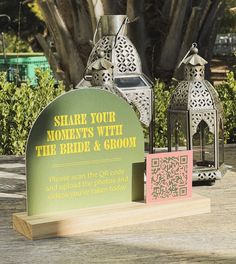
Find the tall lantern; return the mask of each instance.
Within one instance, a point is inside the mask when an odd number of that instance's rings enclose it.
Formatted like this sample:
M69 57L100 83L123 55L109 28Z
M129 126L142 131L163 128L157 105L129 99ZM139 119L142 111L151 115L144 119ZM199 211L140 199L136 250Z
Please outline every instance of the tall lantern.
M208 181L213 182L217 179L221 179L225 171L224 160L224 141L223 118L223 108L216 91L212 85L208 81L204 79L204 72L206 61L198 55L198 50L194 44L190 50L192 54L183 60L185 67L185 78L178 85L172 96L168 109L168 151L193 150L193 181Z
M150 146L149 151L152 152L153 148L153 129L152 125L153 99L152 83L142 71L141 61L138 53L134 45L127 36L127 25L130 21L126 15L105 15L100 18L94 38L94 47L88 59L87 65L84 77L76 87L76 88L81 89L84 87L88 87L92 86L92 79L94 75L91 65L102 56L105 60L110 61L113 65L113 84L126 98L128 102L138 110L140 122L149 128L149 136ZM100 39L95 43L97 32L99 33Z

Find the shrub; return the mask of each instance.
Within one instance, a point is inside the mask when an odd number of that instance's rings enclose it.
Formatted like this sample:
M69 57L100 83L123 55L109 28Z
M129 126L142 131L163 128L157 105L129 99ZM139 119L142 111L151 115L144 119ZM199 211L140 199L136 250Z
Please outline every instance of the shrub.
M5 35L4 33L5 47L5 52L9 53L26 52L32 52L32 49L30 45L26 42L18 38L16 34L12 33L6 33Z
M19 88L13 83L6 82L6 73L0 73L0 155L13 154L24 154L26 141L31 127L36 118L46 105L63 92L64 86L60 83L58 84L58 88L54 88L55 82L49 71L42 72L37 70L38 84L34 89L28 84L21 84ZM155 99L155 126L154 143L155 147L167 147L167 109L174 87L172 86L167 86L164 82L157 80L154 87ZM236 142L236 109L235 105L236 99L236 81L232 72L230 72L227 77L227 81L221 84L216 87L221 101L223 103L225 119L225 138L228 143Z
M224 109L224 128L225 140L229 143L236 143L236 80L233 72L231 72L227 74L227 80L221 84L216 87L218 93Z
M154 87L155 101L155 124L154 143L155 147L167 147L167 108L169 104L172 93L175 87L171 86L167 86L163 81L157 80L156 79L156 83Z
M29 83L23 83L18 87L13 83L6 82L6 73L0 73L0 155L19 154L23 154L25 151L25 146L28 135L33 123L44 107L56 97L61 94L64 89L63 85L60 82L57 89L54 88L55 82L49 71L42 72L38 70L37 74L38 80L38 86L31 88Z

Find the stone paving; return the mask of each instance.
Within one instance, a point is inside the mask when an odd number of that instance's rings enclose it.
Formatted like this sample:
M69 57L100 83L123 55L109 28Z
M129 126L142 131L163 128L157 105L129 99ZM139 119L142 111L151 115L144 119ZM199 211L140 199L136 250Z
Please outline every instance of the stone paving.
M236 146L226 147L225 155L226 163L230 167L224 178L212 186L206 185L195 186L192 191L211 198L211 213L141 224L110 229L88 233L72 237L48 239L31 242L13 230L11 219L12 213L25 211L26 201L25 172L24 157L0 157L0 264L35 263L53 263L65 264L90 263L236 263Z
M3 156L1 157L0 158L0 198L25 198L26 196L26 191L25 193L26 187L25 165L24 157L7 156Z

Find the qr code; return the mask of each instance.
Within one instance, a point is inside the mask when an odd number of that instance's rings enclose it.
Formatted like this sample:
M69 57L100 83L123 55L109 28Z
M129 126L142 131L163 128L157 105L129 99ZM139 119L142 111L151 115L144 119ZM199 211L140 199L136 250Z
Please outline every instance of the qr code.
M151 193L152 199L169 199L179 197L185 197L188 193L188 155L173 156L158 158L151 158L151 176L150 180L151 186Z

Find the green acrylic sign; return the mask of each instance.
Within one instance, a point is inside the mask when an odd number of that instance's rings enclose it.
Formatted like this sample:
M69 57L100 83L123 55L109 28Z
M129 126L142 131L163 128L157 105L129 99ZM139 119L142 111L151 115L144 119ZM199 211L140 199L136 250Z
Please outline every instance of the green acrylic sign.
M47 106L41 113L32 128L27 142L26 159L27 187L27 199L28 215L35 215L66 211L80 208L100 206L108 204L134 201L143 199L144 145L143 130L134 111L124 100L108 92L102 90L88 88L90 89L75 90L62 95Z

